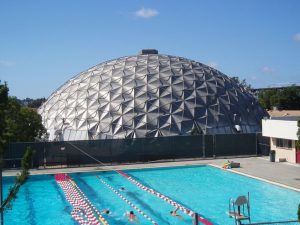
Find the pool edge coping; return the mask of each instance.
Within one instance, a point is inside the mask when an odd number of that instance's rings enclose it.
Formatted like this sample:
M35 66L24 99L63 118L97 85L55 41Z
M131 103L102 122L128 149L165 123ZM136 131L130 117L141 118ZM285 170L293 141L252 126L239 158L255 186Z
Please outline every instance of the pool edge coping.
M248 174L238 171L231 169L226 169L226 171L233 173L234 173L248 177L250 177L250 178L266 182L277 186L289 189L300 193L300 189L294 187L288 186L288 185L273 181L267 179L252 175ZM214 164L205 164L222 170L225 170L222 167Z
M193 166L199 166L203 165L210 166L223 170L224 170L222 167L213 163L209 162L197 161L199 162L191 161L179 161L177 165L167 165L163 163L154 164L150 163L145 165L145 164L122 165L118 165L108 166L103 168L99 167L83 167L80 169L77 168L75 171L63 171L66 173L82 173L91 172L89 173L106 171L125 170L149 169L162 168L172 167ZM285 184L270 180L256 176L252 175L232 169L226 171L234 173L241 175L254 179L262 181L291 190L295 191L300 193L300 189L295 187L290 186ZM62 171L55 171L56 169L52 170L54 171L49 171L45 173L36 173L30 174L31 176L40 175L49 175L64 172ZM5 175L2 177L11 176L15 176L13 175Z

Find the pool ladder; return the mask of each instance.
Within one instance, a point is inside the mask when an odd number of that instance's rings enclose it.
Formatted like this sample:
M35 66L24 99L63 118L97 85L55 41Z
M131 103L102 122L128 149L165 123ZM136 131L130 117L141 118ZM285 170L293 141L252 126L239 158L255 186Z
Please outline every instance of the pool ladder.
M242 225L242 221L247 220L249 221L249 224L251 224L250 211L250 206L249 195L249 191L247 197L243 195L244 196L240 196L235 200L232 198L229 199L229 209L227 213L229 216L230 217L235 219L235 225ZM241 210L242 208L242 212Z

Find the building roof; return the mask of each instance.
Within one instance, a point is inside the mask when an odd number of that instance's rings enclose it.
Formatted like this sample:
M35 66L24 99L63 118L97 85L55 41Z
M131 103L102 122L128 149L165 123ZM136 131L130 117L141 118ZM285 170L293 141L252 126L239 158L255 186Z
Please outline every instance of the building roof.
M298 121L300 118L300 116L283 116L279 117L270 117L271 120L278 120L293 121Z
M270 110L268 111L267 111L270 117L277 117L296 116L300 117L300 110Z
M181 57L159 54L157 50L147 49L142 51L138 55L122 57L101 63L83 72L69 80L52 94L39 110L45 126L50 134L50 140L58 135L63 135L63 140L97 139L108 138L126 138L189 135L196 130L196 133L212 134L241 132L242 133L257 132L261 130L261 120L267 113L253 96L234 80L217 70L201 63Z

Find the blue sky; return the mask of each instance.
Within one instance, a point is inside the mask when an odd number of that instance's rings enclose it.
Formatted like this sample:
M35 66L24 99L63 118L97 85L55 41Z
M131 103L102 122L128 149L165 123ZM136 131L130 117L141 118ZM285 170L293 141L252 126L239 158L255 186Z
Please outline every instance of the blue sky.
M237 76L244 79L254 87L266 87L272 85L280 85L300 82L300 1L296 0L223 0L191 1L185 0L161 1L113 0L109 1L89 0L84 1L74 0L30 0L24 1L0 0L0 81L7 81L10 89L10 94L22 99L28 97L32 98L47 97L68 79L85 70L103 61L123 56L137 54L142 48L156 48L161 53L189 58L214 67L229 76Z

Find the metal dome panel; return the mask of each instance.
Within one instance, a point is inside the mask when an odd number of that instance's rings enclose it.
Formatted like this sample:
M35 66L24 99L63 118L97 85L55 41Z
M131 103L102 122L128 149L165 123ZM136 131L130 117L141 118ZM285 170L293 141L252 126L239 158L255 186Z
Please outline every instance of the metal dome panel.
M39 109L44 124L50 135L49 140L76 140L114 138L130 138L184 135L189 135L193 129L200 133L207 134L230 133L240 132L245 133L261 131L261 119L267 114L259 105L256 99L247 91L233 80L217 70L200 63L180 57L157 54L149 54L145 52L139 55L120 58L102 63L83 72L68 81L54 92ZM236 124L240 128L238 132Z

